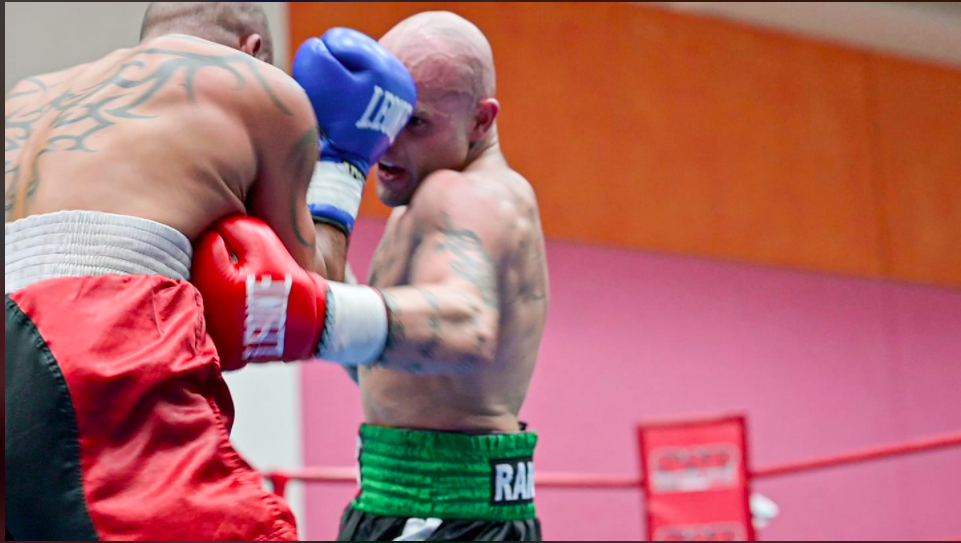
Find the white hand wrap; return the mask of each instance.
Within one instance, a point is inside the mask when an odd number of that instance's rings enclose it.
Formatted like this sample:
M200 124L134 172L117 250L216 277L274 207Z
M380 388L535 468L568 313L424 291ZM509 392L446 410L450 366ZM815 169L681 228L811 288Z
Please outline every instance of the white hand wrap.
M318 161L315 168L307 193L307 201L312 217L319 221L332 223L342 227L349 236L356 219L367 178L359 169L346 162Z

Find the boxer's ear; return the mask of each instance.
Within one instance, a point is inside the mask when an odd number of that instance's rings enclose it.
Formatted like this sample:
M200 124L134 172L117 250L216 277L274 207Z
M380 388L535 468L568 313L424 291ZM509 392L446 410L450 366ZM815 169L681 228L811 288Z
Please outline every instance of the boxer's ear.
M272 64L273 60L272 58L266 58L268 55L263 46L263 39L261 35L254 33L241 38L240 49L243 52L268 63Z
M483 140L488 134L493 126L499 112L500 108L499 102L493 98L488 98L478 101L474 115L472 130L470 136L471 143L477 142Z

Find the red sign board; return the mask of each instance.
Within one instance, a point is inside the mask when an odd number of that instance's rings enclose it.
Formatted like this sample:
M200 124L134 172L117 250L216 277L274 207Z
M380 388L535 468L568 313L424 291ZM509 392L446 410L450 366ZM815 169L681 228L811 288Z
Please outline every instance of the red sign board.
M743 415L711 419L639 426L639 434L647 524L647 538L652 541L751 541L755 539L749 506L749 477L747 467L745 421Z

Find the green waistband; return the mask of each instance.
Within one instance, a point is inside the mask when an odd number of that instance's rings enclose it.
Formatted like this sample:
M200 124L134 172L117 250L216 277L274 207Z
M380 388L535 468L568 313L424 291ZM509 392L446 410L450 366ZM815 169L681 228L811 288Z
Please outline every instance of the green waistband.
M363 425L360 430L361 444L360 458L361 478L361 493L352 505L355 509L377 515L410 518L438 518L442 519L506 521L531 519L536 516L533 500L533 483L527 476L533 477L533 455L537 440L536 433L481 435L403 430Z

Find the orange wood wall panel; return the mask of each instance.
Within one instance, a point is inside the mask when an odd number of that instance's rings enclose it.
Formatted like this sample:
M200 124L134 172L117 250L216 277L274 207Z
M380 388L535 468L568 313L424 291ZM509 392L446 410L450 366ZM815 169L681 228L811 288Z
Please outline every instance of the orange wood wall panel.
M636 218L624 230L605 232L605 241L697 254L870 275L878 270L873 241L876 237L864 98L864 72L859 54L706 20L643 10L624 32L623 57L635 57L618 100L630 113L621 150L626 158L626 170L618 166L617 189L626 193Z
M884 58L872 58L870 65L874 82L877 131L878 175L884 197L883 213L889 226L887 238L889 250L885 271L891 276L916 281L961 285L961 73Z
M934 250L924 268L912 273L890 260L900 258L898 239L888 234L887 217L912 220L928 211L920 207L887 209L900 174L889 173L881 183L877 146L899 140L897 124L872 118L879 107L896 117L900 104L885 105L885 92L873 92L872 85L888 76L872 62L887 62L864 53L715 20L686 16L626 3L413 3L290 3L291 48L333 26L349 26L378 37L406 16L429 9L448 9L464 15L486 32L493 46L498 73L498 96L504 108L498 125L508 160L531 180L538 193L545 229L552 237L868 276L891 276L961 285L961 272L932 273L955 262ZM370 186L361 212L381 216L387 215ZM928 175L947 180L947 169L931 168L914 170L915 185L929 182ZM943 100L956 92L936 77ZM897 82L891 82L891 100L897 101ZM942 212L928 221L940 220L951 213ZM919 117L919 130L929 119ZM876 130L894 131L881 137ZM951 234L938 233L947 242Z

